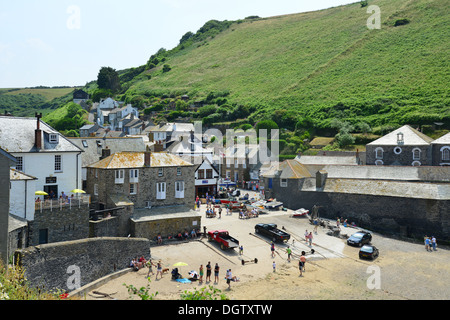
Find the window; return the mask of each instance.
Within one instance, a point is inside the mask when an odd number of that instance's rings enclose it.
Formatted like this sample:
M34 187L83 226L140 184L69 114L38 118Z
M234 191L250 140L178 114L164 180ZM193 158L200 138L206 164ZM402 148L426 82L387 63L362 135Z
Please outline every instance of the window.
M212 169L206 169L206 179L211 179L213 178L212 174L213 176L213 172Z
M421 166L421 163L418 161L413 161L411 165L414 166Z
M20 171L24 171L24 166L23 157L16 157L17 162L16 163L16 170Z
M133 195L137 193L137 184L133 183L130 183L130 195Z
M177 169L177 176L181 176L182 174L181 168L179 166Z
M382 160L376 160L375 163L375 165L383 165L384 164Z
M443 161L450 161L450 147L449 147L446 146L441 148L442 158Z
M133 183L138 182L139 170L137 169L130 169L129 174L130 179L130 183Z
M163 168L159 168L158 171L158 176L163 176L164 173Z
M287 187L287 179L281 179L280 182L280 186L283 187Z
M159 182L161 183L156 183L157 192L156 199L161 200L166 199L166 183L164 182Z
M375 158L378 159L382 159L383 157L383 149L379 147L380 148L376 148L375 151Z
M228 170L226 172L226 178L229 179L231 178L231 172L232 171Z
M227 158L226 161L226 167L229 168L230 168L231 162L229 158Z
M98 184L94 184L94 195L98 195Z
M413 160L420 160L420 158L421 150L418 148L414 148L412 152L413 152Z
M115 170L115 182L116 184L120 184L124 183L124 170Z
M198 179L204 179L205 177L205 173L204 175L205 170L203 169L199 169L198 172L198 176L197 174Z
M175 198L184 198L184 181L176 181L175 184Z
M145 208L151 208L152 206L151 201L145 201Z
M83 147L87 148L88 146L87 141L86 140L82 140L82 143Z
M395 147L394 150L393 150L395 154L399 155L402 151L403 150L399 147Z
M52 134L49 134L49 142L52 143L58 143L58 134L54 133L50 133Z
M235 159L234 167L237 168L238 168L238 161L239 160Z
M54 160L54 171L57 172L61 172L62 170L62 159L61 155L55 155Z
M246 164L246 160L244 159L242 164L242 168L246 169L247 168Z

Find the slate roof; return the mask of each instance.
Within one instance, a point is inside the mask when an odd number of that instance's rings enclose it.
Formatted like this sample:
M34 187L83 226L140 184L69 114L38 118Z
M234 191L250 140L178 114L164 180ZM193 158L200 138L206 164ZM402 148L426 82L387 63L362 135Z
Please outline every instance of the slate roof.
M111 169L134 168L140 168L144 167L144 152L117 152L95 163L88 166L90 168ZM163 152L152 152L151 157L150 166L154 167L193 166L193 164L182 159L181 158L171 154Z
M8 117L0 116L0 148L1 148L10 153L20 153L37 152L41 153L50 152L80 152L82 150L72 143L64 136L44 122L40 120L40 128L42 131L42 148L39 150L35 148L35 130L37 126L37 122L36 118ZM58 134L58 143L49 143L49 133Z
M100 156L102 155L102 149L108 147L110 150L111 154L124 151L129 151L142 152L146 150L146 145L142 137L107 137L103 138L95 137L82 137L80 138L68 138L71 142L78 146L81 149L85 151L82 154L82 167L85 167L98 161Z
M433 144L450 144L450 132L441 137L431 142Z
M285 160L284 162L280 164L280 168L281 172L280 177L282 179L296 179L301 178L312 177L312 176L305 166L295 160Z
M420 132L408 125L405 125L389 133L378 139L371 142L366 145L390 145L388 146L398 145L397 140L397 133L403 133L403 138L404 142L403 145L429 145L433 140L433 139Z

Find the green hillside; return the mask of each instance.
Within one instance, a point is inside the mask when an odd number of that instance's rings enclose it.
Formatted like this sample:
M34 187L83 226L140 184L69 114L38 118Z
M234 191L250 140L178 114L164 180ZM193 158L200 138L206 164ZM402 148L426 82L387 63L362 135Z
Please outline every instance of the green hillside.
M246 107L249 112L245 116L251 124L264 118L272 118L281 126L293 128L299 120L310 118L313 126L319 129L329 128L331 119L337 118L355 123L365 121L372 127L404 124L430 124L434 121L450 122L449 73L450 14L447 0L372 0L368 4L380 6L381 14L381 30L369 30L365 23L371 15L359 2L352 4L319 11L260 19L249 19L219 24L224 28L218 32L212 33L205 28L175 48L158 55L160 63L140 67L121 75L124 90L122 98L129 101L138 96L151 102L156 98L177 97L187 93L192 101L205 100L212 91L214 97L224 97L221 104L230 109L240 105ZM396 20L409 19L407 24L395 26ZM163 72L163 65L170 65L170 71Z

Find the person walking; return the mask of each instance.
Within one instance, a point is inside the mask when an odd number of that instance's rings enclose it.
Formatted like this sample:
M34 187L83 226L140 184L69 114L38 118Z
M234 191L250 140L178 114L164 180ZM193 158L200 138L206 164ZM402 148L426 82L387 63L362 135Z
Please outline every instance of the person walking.
M147 265L149 269L147 275L147 279L149 276L151 272L152 276L154 273L152 267L153 265L154 267L154 265L151 259L150 259L146 262L146 266Z
M288 246L286 250L286 252L288 255L288 260L287 258L288 262L290 262L290 258L291 258L292 251L289 246Z
M302 254L299 260L299 268L300 276L303 276L303 272L305 271L305 266L306 260L305 253L306 252L302 251Z
M274 260L272 265L273 267L273 272L276 272L276 263Z
M274 258L275 256L275 247L274 242L271 242L271 257Z
M431 251L430 246L430 241L429 237L425 236L425 248L427 251Z
M309 245L311 248L312 244L313 235L311 231L308 236Z
M206 281L211 281L211 272L212 270L210 262L208 262L208 264L206 266L207 273L206 274Z
M219 272L220 268L217 262L214 269L215 277L215 282L213 283L218 283L219 281Z
M244 246L240 245L239 250L239 254L242 255L243 255L243 247Z
M159 273L160 275L162 280L163 275L162 277L162 267L161 260L159 260L157 264L157 271L155 279L157 279L158 275Z
M230 285L232 278L232 276L231 269L228 269L226 275L226 277L229 291L231 289L231 285Z
M308 230L305 230L305 235L304 233L305 237L305 241L308 242L308 237L309 235Z
M200 265L199 272L199 283L203 283L203 279L204 271L203 265Z
M433 235L431 238L431 240L433 251L437 251L436 246L437 246L436 239Z

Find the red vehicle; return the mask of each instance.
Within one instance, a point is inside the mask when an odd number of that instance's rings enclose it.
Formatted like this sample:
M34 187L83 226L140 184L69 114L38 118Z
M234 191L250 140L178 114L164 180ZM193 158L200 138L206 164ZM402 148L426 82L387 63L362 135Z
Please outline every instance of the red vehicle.
M208 234L208 241L214 241L219 243L222 250L229 249L233 249L238 247L239 245L239 241L229 235L228 231L224 230L216 230L214 231L209 231Z

